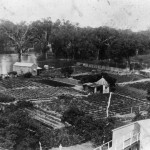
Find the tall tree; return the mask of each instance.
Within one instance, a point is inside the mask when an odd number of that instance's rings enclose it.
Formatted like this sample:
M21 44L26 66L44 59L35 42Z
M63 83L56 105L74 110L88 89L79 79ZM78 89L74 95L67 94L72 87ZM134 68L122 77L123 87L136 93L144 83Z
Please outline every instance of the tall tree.
M29 26L27 26L25 22L21 22L20 24L16 24L16 25L13 23L9 21L1 20L1 22L0 27L2 32L8 37L10 41L10 45L15 48L18 54L18 61L21 62L21 57L22 53L23 53L29 48L28 45L30 40L30 36L28 34Z
M38 43L39 48L40 46L41 52L44 56L45 54L46 60L47 58L47 53L50 48L51 44L49 43L51 43L50 39L52 27L52 22L50 18L46 18L48 19L43 19L41 22L40 20L33 22L31 26L32 26L32 30L31 30L33 38L33 41L36 46Z

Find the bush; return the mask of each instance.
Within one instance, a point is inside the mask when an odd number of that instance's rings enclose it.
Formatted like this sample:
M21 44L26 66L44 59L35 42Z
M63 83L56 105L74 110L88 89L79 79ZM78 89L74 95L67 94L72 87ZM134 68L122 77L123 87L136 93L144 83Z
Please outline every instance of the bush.
M147 92L147 97L146 97L149 102L150 100L150 89L148 87Z
M61 73L66 77L70 77L73 72L73 68L71 67L65 67L61 68Z
M7 74L9 75L15 75L13 76L17 75L17 72L16 71L12 71Z
M135 113L135 117L131 120L134 122L139 120L143 120L144 118L144 117L141 112L137 111Z
M15 98L9 96L3 95L5 94L0 93L0 102L6 103L15 101Z
M24 74L24 77L27 78L31 78L32 74L29 72L28 72Z
M21 109L26 108L32 108L30 109L34 108L33 103L29 101L18 101L16 105L16 107Z
M45 59L45 55L41 55L37 57L37 61L45 61L46 57Z
M77 107L71 107L66 111L64 112L62 117L61 120L63 122L67 122L72 125L75 125L78 118L85 115L84 112L80 111Z

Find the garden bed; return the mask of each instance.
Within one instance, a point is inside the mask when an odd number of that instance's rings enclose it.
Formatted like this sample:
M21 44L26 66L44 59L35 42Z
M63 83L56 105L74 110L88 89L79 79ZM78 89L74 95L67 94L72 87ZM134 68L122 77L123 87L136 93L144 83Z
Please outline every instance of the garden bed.
M0 86L6 88L4 89L9 89L22 88L35 87L39 88L37 87L43 87L46 85L35 82L33 82L29 79L19 78L11 78L13 79L9 78L11 79L5 79L0 81Z
M5 95L2 93L0 93L0 101L1 103L5 103L14 102L15 100L15 98L7 95Z
M74 85L69 84L61 82L61 79L60 81L56 81L52 79L36 79L38 80L33 80L36 82L48 85L55 87L73 87Z

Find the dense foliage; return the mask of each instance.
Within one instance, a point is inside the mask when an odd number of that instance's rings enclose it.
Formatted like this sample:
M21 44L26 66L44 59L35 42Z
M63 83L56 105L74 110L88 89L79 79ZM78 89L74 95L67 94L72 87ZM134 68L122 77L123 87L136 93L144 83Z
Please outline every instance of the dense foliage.
M71 127L64 128L55 130L48 128L39 122L33 119L32 118L27 110L28 109L29 109L33 110L34 108L32 103L23 101L24 102L17 102L16 104L12 104L5 107L5 111L1 111L0 114L0 131L1 147L7 148L11 150L38 150L39 148L39 142L41 143L42 147L43 150L46 150L53 147L57 147L61 144L60 143L64 146L70 146L76 144L78 144L84 140L82 136L77 135L75 129Z
M92 117L86 115L81 111L76 108L69 108L68 110L64 112L63 117L63 121L66 121L75 127L76 132L80 135L83 136L86 141L87 141L91 140L94 144L95 145L101 145L104 141L104 143L110 141L112 138L112 129L114 129L117 123L118 123L115 118L109 118L97 120L93 120Z
M9 21L2 20L0 24L0 33L1 31L0 38L0 52L7 52L8 47L10 50L14 47L16 51L20 54L24 52L30 48L34 47L35 51L44 54L51 50L57 58L61 58L87 60L102 60L107 59L108 61L112 60L115 62L123 62L124 58L128 62L128 66L130 66L130 58L132 56L149 52L150 44L150 40L149 31L141 32L136 33L129 30L117 30L112 28L106 27L100 27L96 28L86 27L82 28L77 24L73 24L68 21L62 21L58 20L53 23L50 18L41 20L35 21L28 25L24 22L17 24L15 24Z
M32 73L28 72L24 74L24 78L31 78L32 77Z
M12 97L4 94L2 93L0 93L0 102L5 103L11 102L15 101L15 98Z
M106 73L103 73L99 74L93 74L85 75L81 75L74 77L76 79L81 81L79 82L83 83L81 84L90 82L93 83L91 82L96 82L102 78L103 77L109 84L111 89L109 90L114 91L115 89L115 84L117 80L117 79L110 76Z

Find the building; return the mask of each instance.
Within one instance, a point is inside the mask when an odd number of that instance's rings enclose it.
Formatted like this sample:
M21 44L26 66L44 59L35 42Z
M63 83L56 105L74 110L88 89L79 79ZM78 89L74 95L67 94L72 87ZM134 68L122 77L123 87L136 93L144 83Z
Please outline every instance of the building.
M112 131L113 133L112 141L109 142L104 144L94 150L128 150L150 150L150 119L145 119L147 120L142 120L134 122L124 126L117 128Z
M18 75L21 75L26 73L29 72L34 76L38 74L38 71L37 70L42 68L39 68L36 64L32 63L26 63L20 62L16 62L13 66L13 71L16 71Z
M104 93L102 94L106 93L110 93L108 92L110 91L108 82L102 77L101 79L96 82L92 83L87 83L83 84L83 89L86 91L93 93Z
M143 69L145 70L140 70L140 74L141 74L145 76L150 77L150 69Z

